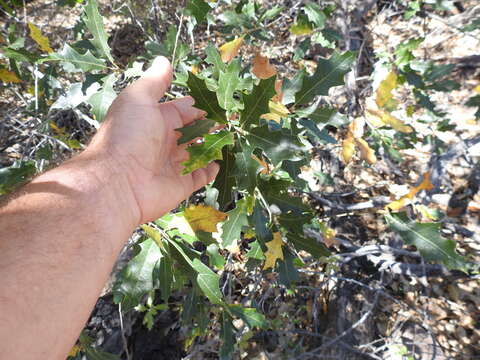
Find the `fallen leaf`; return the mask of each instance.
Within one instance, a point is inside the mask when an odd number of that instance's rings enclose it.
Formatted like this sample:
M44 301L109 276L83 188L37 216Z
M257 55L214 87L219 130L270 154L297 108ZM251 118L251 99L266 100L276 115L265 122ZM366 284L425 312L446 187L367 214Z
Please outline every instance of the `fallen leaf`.
M28 26L30 30L30 36L39 46L41 50L46 52L49 53L53 52L53 49L50 47L49 40L46 36L43 36L40 29L33 24L28 22Z
M396 72L392 70L383 81L381 81L379 86L376 92L376 103L379 108L385 108L389 110L395 109L397 102L393 98L392 90L397 87L398 81Z
M366 161L370 164L375 164L377 160L375 154L374 150L370 148L368 144L364 139L360 138L355 138L355 142L360 151L360 157L361 159Z
M217 210L210 206L201 205L192 205L185 210L184 213L185 218L195 232L200 230L207 232L216 232L218 223L223 221L227 216L227 214Z
M233 40L222 45L219 49L221 56L222 61L224 62L228 62L232 60L238 53L241 45L242 45L244 37L243 36Z
M0 80L4 82L5 83L17 83L21 82L21 78L20 80L15 73L6 69L0 69Z
M284 259L282 248L283 243L280 232L274 232L273 235L273 240L264 244L267 246L267 250L265 253L265 262L262 270L266 270L270 268L274 268L277 259Z
M348 164L351 160L353 156L355 153L355 139L351 131L347 132L347 137L343 140L342 145L342 156L343 158L345 163Z
M254 57L253 62L253 66L252 71L254 75L260 79L267 79L277 74L277 72L274 66L270 64L269 59L259 54L258 54Z
M476 93L480 93L480 85L479 85L475 87L474 90Z
M399 199L390 203L390 204L386 205L386 209L393 211L397 211L401 209L407 205L411 200L413 200L417 193L423 190L432 190L434 187L430 180L430 176L429 172L425 172L423 176L422 180L419 185L416 186L411 189L408 194L405 195Z
M366 119L374 126L377 127L385 125L389 125L394 129L400 132L405 133L409 133L413 132L412 127L404 124L401 120L392 115L388 112L383 110L377 109L367 108L365 115Z

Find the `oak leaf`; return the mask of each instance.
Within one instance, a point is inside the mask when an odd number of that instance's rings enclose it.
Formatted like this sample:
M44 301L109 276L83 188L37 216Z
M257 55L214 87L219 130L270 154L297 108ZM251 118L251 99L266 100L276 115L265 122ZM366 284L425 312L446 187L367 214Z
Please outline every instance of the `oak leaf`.
M277 72L274 66L270 64L268 57L265 57L259 54L258 54L254 57L253 62L253 66L252 71L254 75L260 79L267 79L277 74Z
M271 100L269 102L269 108L270 112L262 115L259 117L266 120L271 120L280 123L281 119L287 117L290 112L289 111L286 107L286 106L280 103L281 102L276 102Z
M185 218L195 232L199 231L210 232L217 232L217 224L222 221L226 219L227 214L217 210L210 206L201 205L192 205L185 210L184 213Z
M351 131L347 132L347 137L343 140L342 145L342 156L345 163L349 163L355 153L355 139Z
M4 82L5 83L17 83L21 82L21 78L20 80L15 73L6 69L0 69L0 80Z
M270 268L274 268L277 259L283 260L284 258L282 248L283 243L280 232L274 232L273 235L273 240L264 244L267 246L267 250L265 253L265 262L262 270L266 270Z
M375 102L379 108L385 108L389 110L393 110L396 106L396 102L393 98L392 91L397 87L398 81L396 72L391 70L384 80L380 82L379 86L376 92L376 98Z
M403 196L399 199L390 203L390 204L386 205L386 209L393 211L397 211L401 209L407 205L411 200L413 200L417 193L423 190L432 190L434 187L430 180L430 174L427 172L423 174L423 178L419 185L412 188L409 193Z
M46 36L43 36L40 29L33 24L28 22L28 26L30 30L30 37L37 43L41 50L46 52L49 53L53 52L53 49L50 47L49 40Z
M244 39L244 37L243 36L233 40L222 45L219 49L221 56L222 61L224 62L228 62L230 61L237 55L242 44Z

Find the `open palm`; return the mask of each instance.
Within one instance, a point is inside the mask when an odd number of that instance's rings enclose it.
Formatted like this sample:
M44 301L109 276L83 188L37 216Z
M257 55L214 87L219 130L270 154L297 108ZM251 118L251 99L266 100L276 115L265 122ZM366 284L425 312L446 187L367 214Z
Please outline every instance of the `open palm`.
M92 142L92 146L101 146L117 164L119 176L126 176L138 205L140 213L140 223L156 219L175 207L192 193L214 179L218 171L216 162L185 176L181 176L182 162L189 158L184 145L178 146L177 141L180 135L175 129L182 127L205 115L204 112L193 107L194 102L191 96L163 103L157 102L162 98L172 79L172 68L167 59L159 56L141 78L123 90L109 109L106 120Z

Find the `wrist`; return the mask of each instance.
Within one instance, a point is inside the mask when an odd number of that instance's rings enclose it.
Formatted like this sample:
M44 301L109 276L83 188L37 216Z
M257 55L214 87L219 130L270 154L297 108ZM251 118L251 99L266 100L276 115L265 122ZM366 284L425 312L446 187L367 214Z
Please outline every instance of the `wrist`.
M104 227L110 231L114 229L131 233L140 222L140 211L137 203L127 178L122 171L122 167L116 162L114 158L103 152L98 152L87 148L87 150L58 167L40 176L32 182L54 183L62 189L79 204L79 208L90 209L90 215L96 218L100 229Z

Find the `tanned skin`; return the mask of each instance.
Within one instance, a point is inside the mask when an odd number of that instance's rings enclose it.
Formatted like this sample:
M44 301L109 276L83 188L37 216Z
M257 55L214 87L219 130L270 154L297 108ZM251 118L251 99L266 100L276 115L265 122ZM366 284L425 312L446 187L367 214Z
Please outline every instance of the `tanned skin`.
M36 359L65 359L87 320L119 253L136 226L159 217L175 207L192 193L214 179L218 171L218 165L213 163L188 175L180 175L182 167L180 163L189 157L185 147L176 145L179 133L174 130L204 116L204 112L193 107L194 101L189 97L163 103L158 102L172 81L172 68L165 58L159 57L141 78L121 92L108 111L106 119L88 147L81 153L59 167L37 177L10 197L0 208L0 359L21 360Z

